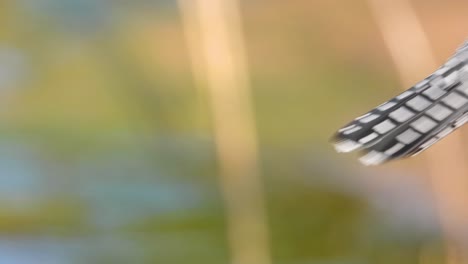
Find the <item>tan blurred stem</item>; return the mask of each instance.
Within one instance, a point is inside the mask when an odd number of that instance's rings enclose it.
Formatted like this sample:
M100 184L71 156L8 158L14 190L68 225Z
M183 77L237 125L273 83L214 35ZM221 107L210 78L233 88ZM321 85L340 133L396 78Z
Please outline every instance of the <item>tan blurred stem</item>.
M220 168L220 182L225 201L228 225L228 236L233 264L270 264L269 240L263 191L259 171L257 142L252 109L249 93L248 71L238 3L234 0L179 0L184 18L187 37L192 55L194 71L198 82L203 82L200 86L209 88L211 106L213 115L213 123Z
M467 157L464 152L461 134L457 132L437 144L426 153L427 163L434 195L439 212L441 224L444 231L447 243L448 263L468 263L468 258L460 253L467 249L466 237L468 233L468 169L466 165ZM417 77L427 75L435 70L439 65L432 51L430 43L416 14L409 0L369 0L371 8L388 49L398 71L404 87L408 87L415 83Z
M205 82L205 75L206 69L202 52L201 34L199 24L199 20L195 11L196 4L196 0L180 0L178 1L181 18L187 42L187 47L189 51L192 72L197 90L196 95L196 115L199 120L204 113L204 106L206 94L204 90Z

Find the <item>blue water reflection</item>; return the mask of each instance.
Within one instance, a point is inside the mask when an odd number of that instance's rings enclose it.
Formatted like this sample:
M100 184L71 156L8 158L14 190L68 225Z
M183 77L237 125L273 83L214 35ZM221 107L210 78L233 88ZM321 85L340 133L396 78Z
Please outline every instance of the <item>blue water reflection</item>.
M208 226L196 218L204 219L214 211L219 211L219 198L212 187L203 180L197 180L200 175L193 174L190 178L181 177L170 172L171 166L155 166L161 153L154 152L152 156L147 150L135 151L135 147L127 148L112 148L119 154L104 152L86 155L70 162L65 166L52 158L48 150L17 142L4 142L0 148L0 230L0 263L98 263L102 259L118 263L129 263L137 260L141 263L146 263L148 256L158 259L173 259L184 254L178 246L184 246L187 254L198 254L199 247L221 247L218 255L224 251L219 236L208 230L219 227L219 220L214 220L216 226ZM190 147L185 148L178 141L176 149L181 152L176 155L191 157ZM11 227L26 221L26 231L24 226L11 230ZM59 207L58 213L49 208L51 204ZM2 224L6 221L12 221L17 223ZM197 155L198 163L203 155ZM213 160L204 160L208 165ZM189 223L193 218L194 224ZM213 221L208 219L207 224Z

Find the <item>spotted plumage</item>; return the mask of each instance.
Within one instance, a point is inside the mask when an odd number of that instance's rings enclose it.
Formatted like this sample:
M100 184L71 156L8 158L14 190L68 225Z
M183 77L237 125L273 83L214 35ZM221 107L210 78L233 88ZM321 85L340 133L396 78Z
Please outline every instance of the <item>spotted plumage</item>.
M406 91L362 116L357 118L337 132L333 138L336 150L340 152L349 152L357 150L362 150L360 161L366 165L376 165L391 160L415 155L426 149L468 121L468 42L466 42L444 65L431 75Z

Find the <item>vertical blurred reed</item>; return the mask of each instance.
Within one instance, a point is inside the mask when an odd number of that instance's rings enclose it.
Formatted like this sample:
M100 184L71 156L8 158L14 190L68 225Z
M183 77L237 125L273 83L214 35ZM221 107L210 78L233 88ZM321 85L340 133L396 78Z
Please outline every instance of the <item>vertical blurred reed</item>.
M447 246L447 262L451 264L468 263L468 257L461 254L466 248L466 241L468 234L468 168L466 164L466 155L462 147L463 143L460 132L456 132L426 152L426 158L435 200L439 211L440 219L446 240ZM419 77L427 75L435 70L439 65L432 51L430 43L418 18L409 0L369 0L370 6L388 49L398 71L404 87L408 87L415 83Z
M207 87L211 98L211 107L213 118L214 135L219 159L221 188L224 195L228 228L228 234L232 263L237 264L270 264L269 239L262 185L259 170L258 152L254 116L250 100L247 63L242 30L239 6L236 0L179 0L179 4L184 23L189 49L192 54L192 59L195 77L200 87Z
M201 119L201 116L205 114L204 108L206 92L205 91L205 68L202 50L201 34L197 15L195 11L195 1L183 0L179 0L179 9L181 13L181 18L184 29L185 37L188 44L185 46L188 48L191 65L191 69L197 90L196 93L196 113L197 119Z

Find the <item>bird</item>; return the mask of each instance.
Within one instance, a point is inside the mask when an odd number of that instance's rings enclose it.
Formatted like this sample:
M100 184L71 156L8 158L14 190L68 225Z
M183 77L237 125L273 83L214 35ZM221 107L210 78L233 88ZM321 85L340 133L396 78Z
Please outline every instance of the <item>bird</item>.
M390 161L417 155L450 134L468 121L468 41L466 41L445 63L433 73L407 90L350 122L337 131L332 137L332 142L336 150L341 153L346 153L354 151L360 151L360 162L368 166L381 164Z

